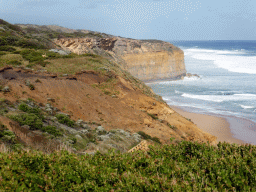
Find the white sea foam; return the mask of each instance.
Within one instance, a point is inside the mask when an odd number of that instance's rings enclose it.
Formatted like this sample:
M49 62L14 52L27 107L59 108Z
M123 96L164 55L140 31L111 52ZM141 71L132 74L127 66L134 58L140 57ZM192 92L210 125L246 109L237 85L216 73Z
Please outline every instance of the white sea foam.
M204 60L213 61L214 63L217 67L227 69L228 71L242 73L252 74L256 74L256 56L247 56L245 50L231 50L233 51L225 50L220 50L202 49L198 49L192 48L194 49L185 49L184 51L186 56L189 56L196 59L200 60Z
M184 77L183 81L191 81L200 80L200 78L195 76L191 76L193 77Z
M256 99L256 95L254 94L242 94L226 95L196 95L184 93L183 92L182 96L185 97L189 98L202 100L215 102L232 101L250 100L254 100Z
M240 105L242 108L247 109L251 109L256 107L252 106Z

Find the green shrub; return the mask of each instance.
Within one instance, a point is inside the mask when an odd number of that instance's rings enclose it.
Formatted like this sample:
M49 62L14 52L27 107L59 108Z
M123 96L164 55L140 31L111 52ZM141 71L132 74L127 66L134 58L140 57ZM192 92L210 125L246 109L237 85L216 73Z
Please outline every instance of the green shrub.
M4 52L1 52L0 50L0 57L2 55L6 55L8 53Z
M157 120L159 118L157 116L153 114L147 113L148 115L152 117L152 118Z
M29 114L23 114L10 116L10 118L14 120L15 121L17 121L22 127L22 125L26 125L30 126L30 129L33 130L37 130L42 129L43 125L42 119L41 119L36 115L32 113L27 113Z
M40 108L36 107L32 108L34 107L31 107L24 103L21 103L18 107L18 109L24 112L31 113L35 115L39 118L43 120L44 118L44 117Z
M89 53L86 53L81 55L82 56L89 56L95 58L100 57L98 55Z
M4 136L0 137L0 139L6 143L13 144L16 142L16 137L14 133L12 131L8 130L4 130L2 134Z
M162 143L160 142L159 138L156 137L152 137L151 140L156 142L160 144Z
M140 132L136 132L140 135L141 135L142 138L146 140L150 139L151 140L161 144L160 140L158 139L160 138L155 137L151 137L151 136L142 131L138 131Z
M144 132L142 131L138 131L140 132L136 132L140 135L141 135L142 138L147 140L148 139L152 139L152 137Z
M173 125L170 125L168 122L167 124L171 129L176 130L177 130L177 127Z
M35 90L35 86L33 84L29 84L29 86L28 86L30 90Z
M0 40L0 46L16 46L16 42L17 43L19 39L17 37L13 36L3 36L5 37L1 37Z
M14 66L18 66L22 64L20 61L16 60L10 60L6 62L8 63L7 64L13 65Z
M47 127L43 127L41 130L44 132L48 132L50 134L55 136L55 137L64 135L59 131L61 130L59 130L54 126L45 126Z
M24 59L29 60L27 61L34 62L43 61L45 58L42 57L42 53L32 50L27 49L22 51L20 52L22 53L20 53Z
M31 63L25 66L28 68L31 68L36 65Z
M56 114L55 116L58 120L58 122L66 125L70 127L74 127L75 123L74 121L70 119L67 115L61 114Z
M217 147L205 144L194 143L185 141L178 144L155 146L150 146L149 151L144 153L140 152L127 153L123 154L110 151L108 154L82 155L71 154L66 151L56 152L52 154L47 154L36 152L26 152L4 153L0 153L0 173L1 177L0 188L1 191L34 191L128 191L255 191L256 187L256 147L251 145L245 146L236 146L225 143L219 143Z
M4 51L11 52L16 51L16 49L12 47L8 46L4 45L6 46L0 46L0 51Z
M21 51L14 51L11 53L16 54L20 54Z
M26 39L24 38L25 39L21 39L16 43L16 47L17 46L24 48L39 49L45 49L46 47L40 43L35 41Z

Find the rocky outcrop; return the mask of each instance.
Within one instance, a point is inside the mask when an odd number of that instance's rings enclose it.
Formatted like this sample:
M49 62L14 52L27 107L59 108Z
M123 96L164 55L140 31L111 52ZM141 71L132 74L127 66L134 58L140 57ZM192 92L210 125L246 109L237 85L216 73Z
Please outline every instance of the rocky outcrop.
M112 37L108 38L68 38L56 39L55 43L60 46L65 50L68 50L78 54L93 53L99 54L104 52L105 53L110 54L119 61L119 63L123 64L123 67L127 70L134 76L141 80L146 81L164 79L179 79L186 75L184 60L184 54L182 50L176 47L170 43L156 40L137 40L118 37Z

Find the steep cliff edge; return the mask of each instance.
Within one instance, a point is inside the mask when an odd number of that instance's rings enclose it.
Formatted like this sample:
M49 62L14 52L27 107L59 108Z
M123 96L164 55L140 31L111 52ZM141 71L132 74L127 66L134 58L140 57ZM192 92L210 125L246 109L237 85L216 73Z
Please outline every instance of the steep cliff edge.
M56 39L54 42L63 48L73 52L77 54L94 53L100 54L107 53L118 60L123 67L133 75L141 80L146 81L164 79L178 79L186 75L186 71L184 61L184 54L182 50L175 46L170 43L156 40L138 40L116 37L112 37L110 38L66 38Z

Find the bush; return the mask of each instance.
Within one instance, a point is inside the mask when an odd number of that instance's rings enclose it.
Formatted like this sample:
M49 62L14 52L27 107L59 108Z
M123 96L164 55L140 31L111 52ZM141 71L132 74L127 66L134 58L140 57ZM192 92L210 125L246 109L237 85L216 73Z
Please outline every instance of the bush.
M42 130L44 132L48 132L50 134L55 136L55 137L64 135L59 131L61 130L56 130L58 129L54 126L45 126L47 127L43 127Z
M16 49L12 47L8 46L4 45L6 46L0 46L0 51L6 51L11 52L16 51Z
M160 138L154 137L152 138L151 136L142 131L138 131L140 132L136 132L140 135L141 135L142 138L146 140L150 139L151 140L161 144L160 140L158 139Z
M30 113L35 115L39 118L43 120L44 119L41 109L40 109L37 107L33 108L24 103L21 103L18 107L18 109L24 112Z
M153 114L148 113L146 113L154 119L157 120L159 118L157 116Z
M47 154L35 152L1 153L0 170L1 179L0 186L0 191L28 191L124 191L255 191L256 187L256 166L255 162L256 156L256 147L252 145L242 146L235 146L225 143L219 143L217 147L209 145L190 142L182 142L178 145L151 146L149 151L145 153L137 152L125 154L109 152L108 154L82 155L71 154L66 151L58 152L51 154Z
M4 36L6 37L1 37L0 40L0 46L16 46L18 41L20 40L16 37L14 36Z
M67 115L62 114L58 114L54 116L58 119L58 122L66 125L70 127L74 127L75 123L74 121L70 119Z
M17 121L22 127L22 125L26 125L30 126L30 129L33 130L37 130L42 129L43 125L42 119L41 119L36 115L32 113L27 113L29 114L23 114L11 116L9 117L15 121Z
M6 62L8 63L7 64L13 65L14 66L18 66L22 64L20 61L16 60L10 60Z
M160 144L162 143L160 142L159 138L156 137L152 137L151 140L156 142Z
M1 52L0 50L0 57L2 55L6 55L8 53L4 52Z
M152 137L144 132L142 131L138 131L140 132L136 132L140 135L141 135L142 138L147 140L148 139L152 139Z
M40 43L35 41L30 40L23 38L25 39L20 39L16 44L16 46L19 46L23 48L39 49L45 49L46 47Z
M1 137L0 135L0 139L6 143L13 144L16 142L16 137L14 133L12 131L8 130L4 130L2 134L4 136Z
M20 52L22 53L20 53L24 59L25 59L31 62L42 61L45 59L42 57L42 53L32 50L27 49L22 51Z
M29 86L28 86L30 90L35 90L35 86L33 84L29 84Z

